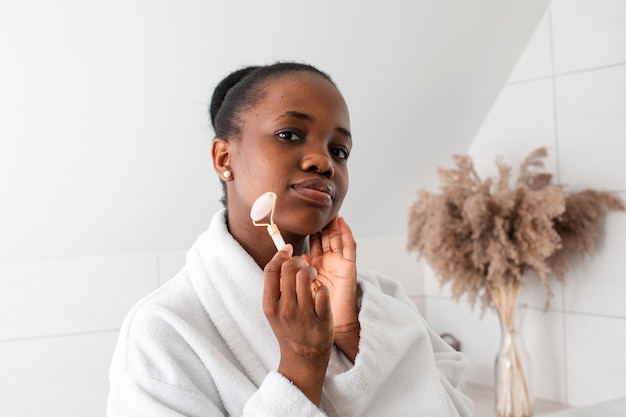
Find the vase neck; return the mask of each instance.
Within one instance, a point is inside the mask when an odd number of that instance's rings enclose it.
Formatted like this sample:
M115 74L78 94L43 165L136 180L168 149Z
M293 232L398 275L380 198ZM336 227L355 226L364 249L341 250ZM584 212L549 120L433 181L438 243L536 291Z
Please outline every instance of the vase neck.
M527 307L526 303L521 305L507 306L507 308L502 310L496 309L500 324L502 332L505 333L518 333L521 328Z

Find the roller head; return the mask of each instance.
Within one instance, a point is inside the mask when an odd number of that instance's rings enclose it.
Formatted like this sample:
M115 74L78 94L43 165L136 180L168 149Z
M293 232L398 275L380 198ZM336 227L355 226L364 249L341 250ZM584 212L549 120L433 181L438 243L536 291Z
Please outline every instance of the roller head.
M271 214L276 196L276 194L272 192L266 192L256 199L252 207L250 213L251 219L254 221L259 221L265 218Z

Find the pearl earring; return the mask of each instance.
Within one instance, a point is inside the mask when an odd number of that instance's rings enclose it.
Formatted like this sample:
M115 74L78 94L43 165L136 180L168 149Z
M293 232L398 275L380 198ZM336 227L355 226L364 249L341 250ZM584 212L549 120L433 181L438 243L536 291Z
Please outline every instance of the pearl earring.
M230 178L232 175L231 171L227 170L223 172L223 174L225 178Z

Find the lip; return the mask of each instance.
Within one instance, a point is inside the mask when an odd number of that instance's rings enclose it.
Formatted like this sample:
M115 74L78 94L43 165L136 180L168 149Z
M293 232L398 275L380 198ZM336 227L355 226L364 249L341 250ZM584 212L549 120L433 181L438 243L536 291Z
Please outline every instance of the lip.
M309 179L294 184L290 187L299 195L311 201L320 205L327 206L332 204L334 197L334 190L330 182L322 179Z

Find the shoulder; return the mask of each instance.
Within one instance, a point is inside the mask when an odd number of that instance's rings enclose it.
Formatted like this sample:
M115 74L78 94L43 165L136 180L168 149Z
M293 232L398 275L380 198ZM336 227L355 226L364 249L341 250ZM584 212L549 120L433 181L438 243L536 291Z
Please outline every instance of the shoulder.
M164 285L142 299L130 310L122 325L110 370L112 378L142 379L194 392L201 386L205 395L214 395L215 387L211 375L204 369L203 358L221 356L228 350L209 318L192 287L185 269Z
M201 303L190 282L185 269L184 269L167 283L142 299L128 313L121 328L112 366L123 372L130 372L173 383L170 379L173 375L180 375L181 369L197 369L202 365L198 358L206 353L199 350L227 350Z
M169 281L138 302L129 312L124 322L122 330L130 337L152 339L166 339L170 341L175 337L189 340L193 336L203 335L203 337L211 339L219 336L197 293L192 284L186 266L180 272Z
M140 327L147 324L166 323L170 323L179 320L192 320L195 316L204 314L200 301L191 284L185 267L175 277L136 303L130 311L125 319L123 327L128 331L136 331Z
M210 403L219 406L217 387L213 375L204 367L203 359L210 356L221 343L218 335L208 320L184 270L173 279L138 302L127 315L121 328L109 372L110 385L109 406L121 409L139 406L143 409L156 406L163 413L168 406L200 409ZM168 405L155 403L156 398L167 400ZM185 404L178 400L185 397Z

